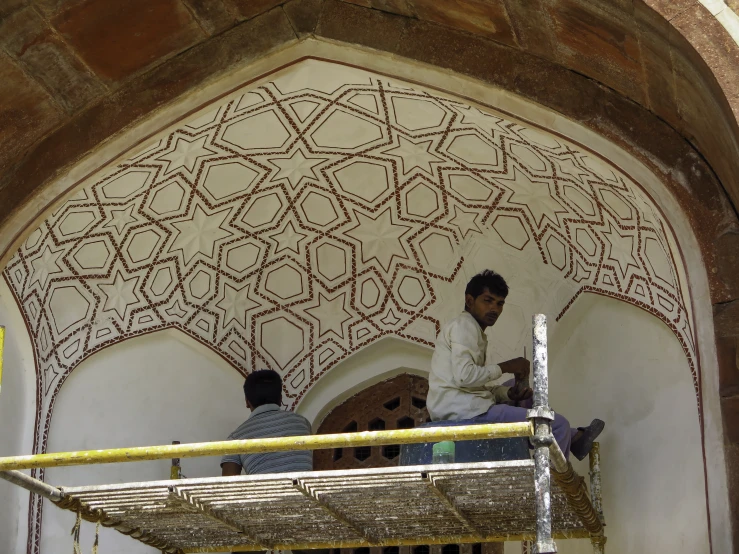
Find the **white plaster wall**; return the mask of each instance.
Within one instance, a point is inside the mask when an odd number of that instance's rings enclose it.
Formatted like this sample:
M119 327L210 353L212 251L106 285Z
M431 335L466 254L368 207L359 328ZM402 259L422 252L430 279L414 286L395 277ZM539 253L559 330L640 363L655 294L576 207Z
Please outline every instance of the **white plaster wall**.
M575 426L587 424L596 416L607 422L601 439L604 510L607 523L608 551L633 553L674 552L699 554L709 552L704 479L700 435L692 382L685 357L672 332L660 321L635 307L605 297L586 295L578 300L549 336L551 405ZM588 541L559 541L560 553L591 553ZM572 461L580 475L588 475L587 459L582 462Z
M0 278L0 325L6 326L3 379L0 394L0 456L6 456L30 453L32 448L32 430L35 404L34 397L34 384L35 376L32 349L26 328L14 299L4 280ZM25 552L29 495L21 489L0 479L0 554L20 554Z
M53 415L48 452L143 445L169 444L174 440L184 442L200 442L225 439L248 415L242 391L243 378L225 361L204 351L203 347L175 331L163 331L118 344L95 355L80 365L61 389ZM79 485L169 479L170 461L158 461L81 467L54 468L47 471L46 481L56 485ZM74 522L74 515L47 505L44 509L41 554L55 554L73 549L69 535ZM102 529L100 549L106 554L133 554L157 551L114 531ZM219 458L182 459L183 472L188 478L220 475ZM83 551L90 551L94 533L94 525L85 523L82 530Z

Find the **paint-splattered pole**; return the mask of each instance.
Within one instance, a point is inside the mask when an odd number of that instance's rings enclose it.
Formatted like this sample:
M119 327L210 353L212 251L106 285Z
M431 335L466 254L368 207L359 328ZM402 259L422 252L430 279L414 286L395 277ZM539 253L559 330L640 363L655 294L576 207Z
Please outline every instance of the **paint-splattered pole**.
M533 409L528 411L528 418L534 425L534 436L530 439L534 447L535 475L535 492L537 521L536 538L536 554L542 554L556 553L557 549L552 537L552 517L549 448L553 441L551 429L551 423L554 418L554 414L550 409L548 403L547 334L546 315L538 314L533 317L533 384L534 396Z
M0 391L1 389L2 383L3 365L4 349L5 327L0 325Z

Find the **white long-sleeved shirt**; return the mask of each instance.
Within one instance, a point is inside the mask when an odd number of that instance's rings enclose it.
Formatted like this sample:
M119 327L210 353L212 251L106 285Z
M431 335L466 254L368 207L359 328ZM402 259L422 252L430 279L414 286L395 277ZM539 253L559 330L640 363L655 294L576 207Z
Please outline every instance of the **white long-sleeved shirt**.
M500 367L494 364L486 365L487 337L473 316L465 311L444 325L436 340L435 349L432 359L427 400L427 408L433 421L450 420L454 421L471 418L483 414L495 403L507 400L507 392L509 387L490 385L490 381L494 380L503 375Z

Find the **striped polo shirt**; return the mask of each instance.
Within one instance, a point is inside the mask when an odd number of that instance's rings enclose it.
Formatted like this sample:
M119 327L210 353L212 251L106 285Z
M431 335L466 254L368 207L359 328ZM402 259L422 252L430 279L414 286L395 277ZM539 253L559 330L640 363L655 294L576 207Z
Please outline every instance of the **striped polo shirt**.
M311 435L311 426L307 419L298 414L281 410L277 404L265 404L254 409L247 420L228 436L228 440L234 440ZM245 474L259 474L304 471L312 471L312 450L304 451L291 451L241 455L236 454L223 456L221 463L231 462L241 465Z

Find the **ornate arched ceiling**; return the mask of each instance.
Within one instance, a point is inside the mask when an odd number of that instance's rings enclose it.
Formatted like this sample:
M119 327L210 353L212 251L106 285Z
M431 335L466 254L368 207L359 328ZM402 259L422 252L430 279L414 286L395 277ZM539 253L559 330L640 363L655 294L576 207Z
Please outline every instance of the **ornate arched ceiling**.
M709 268L714 302L725 302L739 296L734 259L716 255L716 250L736 249L736 217L714 175L714 170L736 204L739 197L736 112L739 93L736 88L739 47L713 14L731 14L723 4L721 13L692 1L539 0L519 3L508 0L440 2L421 0L267 0L258 2L235 0L137 0L135 4L95 0L13 0L0 6L2 128L0 132L0 220L25 205L57 174L122 129L216 75L262 56L281 45L309 36L370 47L459 72L516 92L581 122L633 152L667 182L693 222ZM29 218L22 213L1 241L3 250Z
M22 308L36 351L40 405L38 447L42 448L54 399L66 377L84 359L107 345L162 328L175 326L218 352L243 372L266 365L284 374L288 404L295 405L315 381L340 360L388 334L431 346L442 320L459 309L458 286L466 252L485 247L501 253L493 267L509 256L521 258L543 291L536 307L561 316L582 292L594 292L635 304L660 318L674 331L690 361L697 392L699 388L691 311L685 294L682 262L668 223L637 183L584 147L507 116L358 69L308 59L291 66L258 88L246 88L201 109L184 122L152 139L139 152L96 173L30 235L3 272ZM512 265L497 266L506 275Z

